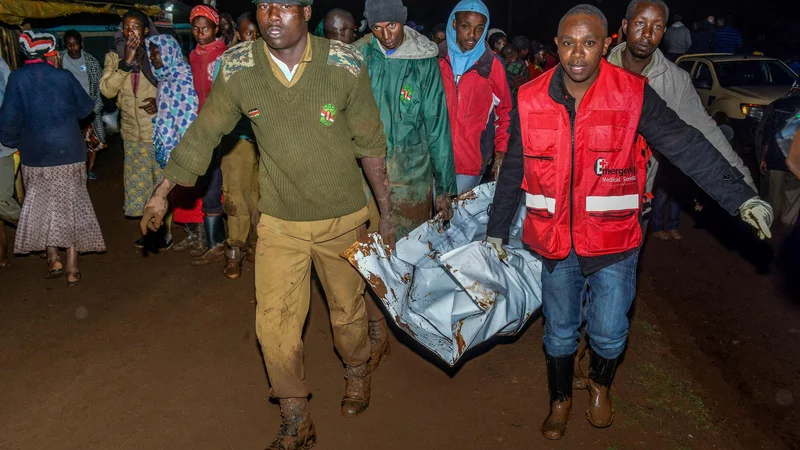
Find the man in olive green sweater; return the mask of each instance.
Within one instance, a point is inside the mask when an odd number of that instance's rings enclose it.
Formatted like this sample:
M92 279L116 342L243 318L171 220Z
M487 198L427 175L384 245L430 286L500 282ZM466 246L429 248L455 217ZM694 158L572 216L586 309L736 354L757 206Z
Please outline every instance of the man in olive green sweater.
M173 152L163 172L165 179L157 186L144 212L143 231L157 229L167 209L167 192L177 184L190 185L205 172L214 150L223 136L231 132L243 113L251 120L261 156L258 240L256 259L256 332L261 345L273 395L280 399L283 424L270 449L308 449L317 439L307 406L309 393L304 374L302 333L309 306L311 263L315 265L327 296L336 348L346 364L346 385L341 412L349 418L361 414L369 405L370 377L368 363L370 352L363 295L365 283L340 254L365 233L368 211L358 160L362 163L381 211L380 232L390 247L394 245L395 236L385 164L386 138L361 55L351 46L308 35L312 0L283 0L280 4L256 0L258 23L263 39L238 45L223 54L220 71L203 110Z

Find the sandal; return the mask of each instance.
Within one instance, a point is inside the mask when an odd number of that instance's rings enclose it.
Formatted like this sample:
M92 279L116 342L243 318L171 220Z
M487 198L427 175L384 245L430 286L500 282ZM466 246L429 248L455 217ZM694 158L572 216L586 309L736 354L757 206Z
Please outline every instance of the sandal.
M57 263L58 264L62 266L58 268L48 268L48 270L46 274L45 279L53 279L61 277L64 273L64 269L63 264L60 260L56 260L53 264L54 267Z
M82 279L82 275L81 272L78 272L74 274L68 274L67 277L67 281L68 287L72 287L76 286L78 282ZM69 279L70 276L73 276L78 277L75 280L71 281Z

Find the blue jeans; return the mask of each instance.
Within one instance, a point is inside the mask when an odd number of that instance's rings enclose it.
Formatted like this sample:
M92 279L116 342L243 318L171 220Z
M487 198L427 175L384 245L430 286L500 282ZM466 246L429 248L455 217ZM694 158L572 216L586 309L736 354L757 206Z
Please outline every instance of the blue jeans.
M588 276L583 275L577 256L573 250L566 260L559 261L552 273L544 269L542 273L543 305L543 314L545 318L544 343L547 354L553 357L561 357L576 353L578 346L579 330L585 318L587 335L593 351L603 358L612 359L619 357L625 348L629 325L627 314L632 304L636 291L636 271L639 255L639 250L624 260L600 270Z
M680 206L677 200L668 193L666 189L662 188L655 188L654 197L652 201L652 228L653 232L672 230L678 230L680 223ZM664 225L664 218L668 208L669 209L668 224L668 228L665 230Z
M222 215L224 211L222 201L222 183L221 160L221 151L219 147L214 151L210 165L204 177L207 181L207 185L205 193L202 198L203 201L202 208L203 213L207 215Z
M461 194L471 190L480 184L482 177L481 175L475 176L466 175L462 175L456 174L456 178L458 193Z

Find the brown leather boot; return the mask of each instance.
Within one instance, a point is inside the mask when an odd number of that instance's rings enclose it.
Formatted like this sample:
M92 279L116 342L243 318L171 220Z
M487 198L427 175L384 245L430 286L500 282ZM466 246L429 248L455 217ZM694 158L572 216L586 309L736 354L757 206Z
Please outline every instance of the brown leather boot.
M341 407L341 412L343 416L350 418L356 417L363 413L369 406L371 390L370 386L371 380L371 371L368 362L357 367L347 366L345 377L346 381L345 394L342 400Z
M582 365L581 363L587 352L588 345L585 338L580 341L578 350L575 356L573 382L573 389L582 390L587 389L588 385L587 378L583 371Z
M566 431L566 426L571 413L572 403L572 389L573 367L575 359L575 355L569 355L557 358L546 355L550 401L550 412L543 424L540 431L546 439L554 440L558 440L562 438Z
M254 263L256 258L256 244L251 242L248 242L248 243L245 250L246 256L246 260L251 263Z
M235 246L233 247L226 247L225 254L226 264L223 270L225 276L230 279L236 279L240 277L242 272L242 264L245 254L241 247Z
M617 364L618 359L606 359L592 352L590 359L590 365L588 381L588 385L590 396L590 402L586 412L588 420L595 427L602 428L610 426L613 421L614 412L612 402L610 395L610 390Z
M278 435L272 443L266 450L305 450L310 449L316 445L316 433L315 428L308 410L308 400L305 398L288 398L286 399L280 399L281 417L281 426Z
M385 317L377 321L368 321L368 335L371 346L371 357L369 362L370 370L375 370L381 362L382 362L391 354L391 350L388 338L388 328Z

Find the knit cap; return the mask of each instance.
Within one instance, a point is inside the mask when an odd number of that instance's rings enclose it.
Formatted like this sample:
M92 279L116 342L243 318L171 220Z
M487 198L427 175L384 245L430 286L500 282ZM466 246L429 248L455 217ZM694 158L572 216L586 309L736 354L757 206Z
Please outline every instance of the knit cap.
M402 0L366 0L364 14L368 22L370 27L377 23L388 22L394 22L402 24L406 24L407 18L407 8L403 5Z

